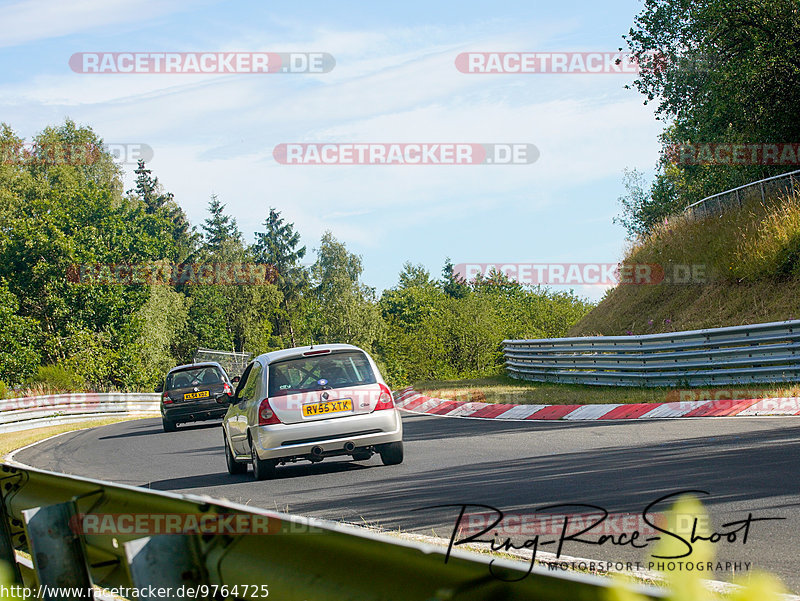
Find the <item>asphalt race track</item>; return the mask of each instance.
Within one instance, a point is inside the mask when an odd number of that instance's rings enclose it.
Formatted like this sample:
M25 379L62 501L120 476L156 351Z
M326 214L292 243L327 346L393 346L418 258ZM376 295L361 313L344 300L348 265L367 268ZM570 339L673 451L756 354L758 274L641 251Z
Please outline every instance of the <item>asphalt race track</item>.
M702 495L715 532L728 533L743 525L722 525L752 518L784 518L750 523L745 544L740 529L734 542L717 543L717 560L749 566L778 573L791 590L800 591L800 418L725 418L612 422L536 422L518 423L405 415L405 461L401 466L383 467L378 457L359 463L333 459L318 464L302 463L279 467L277 480L256 483L250 474L232 477L226 470L219 422L182 427L174 434L163 433L158 419L132 421L66 434L17 453L14 459L34 467L168 491L203 494L280 511L450 537L460 507L429 508L441 504L485 504L509 513L528 513L549 504L578 503L597 505L611 512L638 514L659 497L690 488L709 492ZM597 545L567 540L562 554L583 558L643 561L653 545L637 550L628 545ZM585 508L561 508L554 513L581 513ZM730 575L706 571L704 577L723 579ZM554 553L555 542L540 548ZM529 537L523 534L513 538L517 544ZM559 537L542 535L539 542ZM666 510L664 503L650 511Z

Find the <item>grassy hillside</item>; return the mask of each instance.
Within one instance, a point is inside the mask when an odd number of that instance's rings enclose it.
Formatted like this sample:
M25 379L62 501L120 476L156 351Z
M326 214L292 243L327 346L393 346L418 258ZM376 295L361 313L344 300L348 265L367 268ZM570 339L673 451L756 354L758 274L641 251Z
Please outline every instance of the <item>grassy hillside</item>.
M693 222L680 218L658 228L651 236L632 245L622 263L660 265L666 275L664 282L657 284L622 284L609 291L600 304L570 329L570 335L608 335L641 334L747 324L800 318L800 195L769 198L766 202L754 201L720 216ZM666 283L667 278L687 274L687 269L694 269L696 277L692 283Z

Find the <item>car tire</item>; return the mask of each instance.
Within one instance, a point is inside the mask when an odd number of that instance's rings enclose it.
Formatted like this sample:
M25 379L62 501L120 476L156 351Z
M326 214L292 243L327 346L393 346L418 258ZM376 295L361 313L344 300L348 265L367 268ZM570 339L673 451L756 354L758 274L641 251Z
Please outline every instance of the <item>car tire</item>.
M261 460L258 456L254 445L251 439L250 444L253 469L253 473L255 480L260 481L275 478L277 463L273 460Z
M177 424L174 422L163 417L162 418L162 425L164 432L175 432L177 429Z
M237 461L234 457L229 445L227 437L223 429L224 444L226 463L229 474L234 475L247 473L247 464Z
M383 465L397 465L402 463L404 458L404 453L402 440L397 442L387 443L379 447L379 452Z

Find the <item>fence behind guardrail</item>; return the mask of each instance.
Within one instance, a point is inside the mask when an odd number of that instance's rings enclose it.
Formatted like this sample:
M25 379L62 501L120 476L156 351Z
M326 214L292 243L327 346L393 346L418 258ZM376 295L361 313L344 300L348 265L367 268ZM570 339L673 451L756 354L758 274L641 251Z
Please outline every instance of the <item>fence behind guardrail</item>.
M800 187L800 169L743 185L702 199L686 207L684 214L688 215L690 219L698 219L719 214L732 207L741 207L743 203L752 198L759 198L763 202L767 196L783 193L789 193L794 194Z
M506 370L511 377L532 381L621 386L694 386L794 382L800 381L800 320L638 336L606 336L504 341Z

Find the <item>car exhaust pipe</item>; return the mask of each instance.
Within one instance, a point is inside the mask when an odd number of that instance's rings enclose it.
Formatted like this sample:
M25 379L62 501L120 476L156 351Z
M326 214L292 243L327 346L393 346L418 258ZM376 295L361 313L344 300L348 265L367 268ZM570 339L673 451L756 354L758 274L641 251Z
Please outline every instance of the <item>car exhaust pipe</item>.
M355 445L352 441L348 441L344 446L344 450L350 453L355 450Z
M323 449L319 446L314 446L311 450L311 455L317 457L321 457L323 453Z

